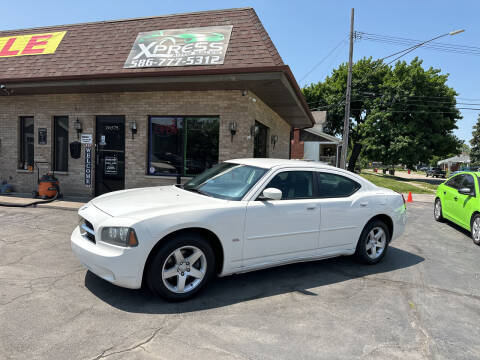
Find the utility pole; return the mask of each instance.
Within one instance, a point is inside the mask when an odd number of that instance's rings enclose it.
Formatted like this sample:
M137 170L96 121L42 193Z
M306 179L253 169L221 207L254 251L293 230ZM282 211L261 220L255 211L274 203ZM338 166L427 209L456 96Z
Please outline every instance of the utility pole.
M351 8L350 38L348 70L347 83L346 96L345 111L344 126L342 142L342 149L340 163L340 167L346 169L347 167L347 157L349 138L350 116L351 89L352 77L353 48L354 34L354 8Z

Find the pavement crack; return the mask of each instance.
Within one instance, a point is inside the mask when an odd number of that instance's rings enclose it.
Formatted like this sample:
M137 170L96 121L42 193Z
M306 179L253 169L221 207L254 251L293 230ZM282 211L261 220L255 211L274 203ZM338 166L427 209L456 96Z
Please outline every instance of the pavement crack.
M147 344L154 339L158 332L164 328L165 327L161 327L157 329L148 337L148 338L133 346L125 349L113 352L106 354L106 352L114 348L114 346L111 347L105 350L100 354L96 357L91 360L97 360L101 359L106 358L113 355L129 352L138 348L142 348L145 352L145 350L143 346Z

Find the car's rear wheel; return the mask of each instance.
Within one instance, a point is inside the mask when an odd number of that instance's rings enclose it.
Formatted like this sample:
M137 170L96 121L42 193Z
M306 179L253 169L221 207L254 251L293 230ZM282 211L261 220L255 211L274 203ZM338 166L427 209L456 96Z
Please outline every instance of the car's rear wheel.
M169 300L179 301L188 299L194 296L206 286L213 276L215 271L215 257L212 249L208 242L203 238L195 234L186 233L167 240L165 244L158 250L153 259L148 270L147 283L151 291L160 296Z
M442 210L442 206L441 201L438 197L435 201L434 206L434 217L436 221L441 222L444 220Z
M379 220L373 220L366 225L361 235L356 248L355 257L361 262L367 264L375 264L379 262L384 258L387 251L391 235L389 229L383 221Z
M475 214L473 218L472 217L471 228L471 235L472 239L475 244L480 246L480 214Z

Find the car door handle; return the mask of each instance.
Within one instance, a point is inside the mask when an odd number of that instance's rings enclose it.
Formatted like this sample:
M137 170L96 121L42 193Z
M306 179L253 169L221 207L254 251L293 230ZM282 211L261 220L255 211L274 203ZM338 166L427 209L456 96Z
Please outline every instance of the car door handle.
M368 206L368 202L364 202L360 203L361 208L362 207L364 207Z
M444 191L443 194L446 195L446 191Z
M314 206L311 206L307 207L307 210L314 210L318 207Z
M455 195L454 200L457 201L458 199L457 195L456 197Z

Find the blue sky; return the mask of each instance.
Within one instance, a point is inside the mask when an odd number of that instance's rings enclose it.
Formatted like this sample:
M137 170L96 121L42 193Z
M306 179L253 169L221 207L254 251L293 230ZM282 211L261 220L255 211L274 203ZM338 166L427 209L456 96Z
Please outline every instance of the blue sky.
M348 59L348 48L345 42L314 71L301 81L305 74L334 48L348 33L351 7L355 8L355 27L357 31L415 39L428 39L455 29L465 28L466 32L457 36L442 38L442 42L458 45L480 46L480 26L478 21L480 10L480 1L474 0L445 1L441 0L407 0L401 1L367 0L358 1L286 0L260 0L252 1L230 0L142 0L131 1L117 0L85 0L79 1L24 0L22 1L2 1L2 19L0 30L52 25L157 15L214 9L250 6L254 7L285 62L291 67L301 86L324 79L338 64ZM450 74L449 83L459 94L459 102L480 104L480 56L456 54L424 49L419 49L404 58L408 61L417 56L423 59L425 67L432 66ZM368 56L379 58L400 50L405 47L359 40L355 45L354 59ZM464 118L458 122L457 136L468 141L480 111L462 111ZM480 109L480 105L467 106Z

